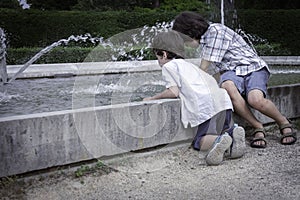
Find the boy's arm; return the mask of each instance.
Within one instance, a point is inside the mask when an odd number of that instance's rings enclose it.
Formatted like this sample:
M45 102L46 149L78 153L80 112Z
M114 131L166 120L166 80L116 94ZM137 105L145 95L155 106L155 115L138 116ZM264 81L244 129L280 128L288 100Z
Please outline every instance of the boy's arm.
M177 86L173 86L169 88L158 94L151 97L148 97L143 99L144 101L151 100L161 99L168 98L177 98L179 95L179 90Z
M205 71L207 71L208 68L211 63L212 62L202 59L201 58L200 68Z

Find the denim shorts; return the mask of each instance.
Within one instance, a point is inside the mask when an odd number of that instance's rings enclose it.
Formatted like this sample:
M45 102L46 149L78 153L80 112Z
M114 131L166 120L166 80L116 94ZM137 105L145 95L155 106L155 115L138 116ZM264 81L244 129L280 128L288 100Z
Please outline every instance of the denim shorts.
M198 126L197 132L194 138L192 143L192 147L196 150L200 150L200 142L204 135L220 135L226 132L230 135L232 135L233 127L232 110L228 109L230 110L225 110L220 112L208 120Z
M265 67L261 69L253 72L244 76L239 76L235 74L235 71L227 71L221 75L220 80L220 84L221 84L226 81L229 80L233 81L239 92L243 97L247 97L249 92L254 89L257 89L263 92L264 96L265 97L266 97L267 91L267 85L269 78L270 74L266 67Z

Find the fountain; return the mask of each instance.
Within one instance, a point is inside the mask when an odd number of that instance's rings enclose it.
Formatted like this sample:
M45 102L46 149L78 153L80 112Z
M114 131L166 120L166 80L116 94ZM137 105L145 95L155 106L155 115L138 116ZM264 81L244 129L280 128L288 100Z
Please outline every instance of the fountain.
M0 77L2 82L5 83L7 82L8 78L7 74L6 61L6 46L5 41L6 43L6 37L3 29L1 27L0 29Z
M105 40L97 37L94 41L100 44L87 56L83 63L52 64L33 64L38 58L57 46L78 40L89 40L94 39L87 35L78 37L72 36L67 39L60 40L41 51L22 66L7 66L9 84L4 84L0 91L0 154L2 161L0 165L0 177L23 173L41 169L120 154L160 145L165 145L186 140L190 140L193 136L194 129L184 129L180 120L180 103L179 99L169 100L160 100L142 103L141 99L146 96L150 96L164 89L160 69L156 61L141 61L144 51L149 47L152 37L160 31L169 29L170 23L163 23L153 27L145 27L124 32ZM270 88L270 97L282 107L288 116L299 117L299 110L288 107L287 101L292 104L299 102L299 97L295 94L299 93L299 85L294 87L289 86ZM190 62L200 63L199 58L195 58L191 52ZM127 53L138 49L140 53L135 57ZM109 47L108 52L98 51L104 47ZM117 61L121 57L126 57L129 61ZM71 77L62 77L66 73ZM268 119L262 119L269 123ZM295 69L298 74L299 70Z
M76 42L81 40L83 41L87 41L87 39L93 43L97 42L102 40L102 38L90 38L90 35L87 34L83 36L71 36L67 39L62 39L56 42L55 42L41 50L28 61L26 62L22 68L20 68L18 72L17 71L8 82L9 83L10 83L15 80L18 76L20 74L23 72L31 65L42 56L50 51L54 48L61 45L66 45L71 41L76 41Z

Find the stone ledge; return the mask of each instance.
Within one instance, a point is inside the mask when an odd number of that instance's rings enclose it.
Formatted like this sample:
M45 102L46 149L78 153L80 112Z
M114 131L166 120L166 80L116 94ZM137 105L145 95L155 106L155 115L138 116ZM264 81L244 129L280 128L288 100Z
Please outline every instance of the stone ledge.
M1 160L0 165L0 177L19 174L42 169L74 163L104 156L116 155L126 152L192 139L196 130L189 128L187 129L183 128L180 118L180 101L177 99L167 99L147 102L138 102L98 107L44 113L10 117L0 118L0 156ZM300 107L299 103L300 84L273 87L268 89L268 96L277 106L282 113L290 118L296 118L300 117ZM254 114L264 123L272 122L271 119L257 113ZM239 118L234 118L238 123L244 124Z
M141 72L152 71L157 71L161 70L156 60L149 60L147 61L141 61L121 62L123 61L115 62L94 62L72 63L67 63L45 64L34 64L30 65L27 69L18 76L18 78L30 78L47 77L66 76L87 75L91 75L113 73ZM269 65L300 65L300 56L261 56ZM7 72L9 79L24 65L7 65ZM201 59L199 58L195 58L193 59L186 59L189 61L199 66Z

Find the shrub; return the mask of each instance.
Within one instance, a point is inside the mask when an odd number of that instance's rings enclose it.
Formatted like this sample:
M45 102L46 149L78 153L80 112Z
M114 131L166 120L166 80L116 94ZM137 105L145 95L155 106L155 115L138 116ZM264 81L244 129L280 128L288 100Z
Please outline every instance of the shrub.
M48 53L42 56L35 62L34 61L35 64L42 63L72 63L83 62L90 52L91 52L92 48L72 47L57 47ZM7 64L11 65L20 64L24 64L31 58L41 50L41 48L11 48L7 50Z
M296 55L300 55L300 42L297 37L300 31L300 14L299 10L238 10L238 18L242 29L246 32L250 34L254 34L258 35L262 38L266 39L269 43L280 44L280 46L286 49L292 53L290 54Z

